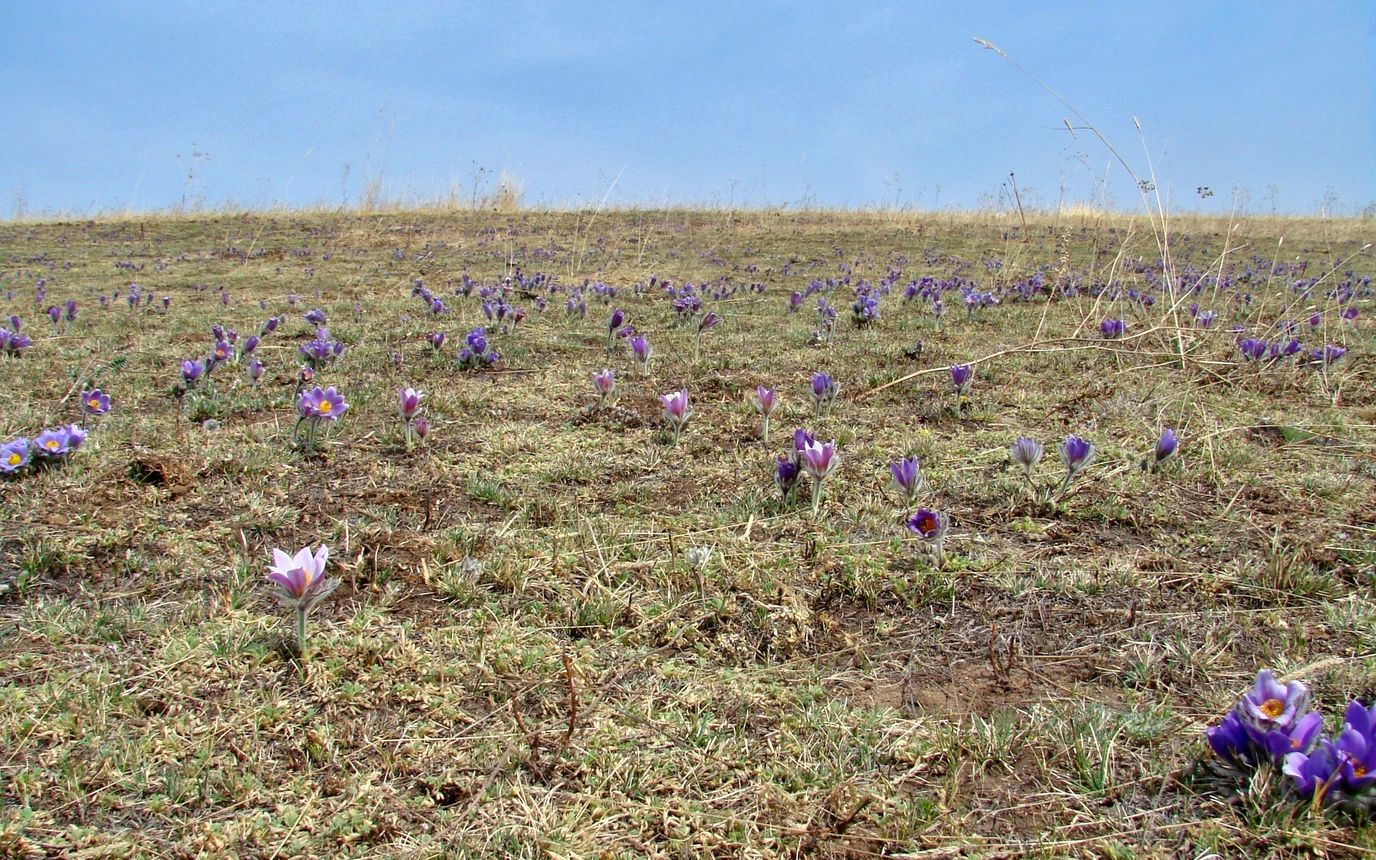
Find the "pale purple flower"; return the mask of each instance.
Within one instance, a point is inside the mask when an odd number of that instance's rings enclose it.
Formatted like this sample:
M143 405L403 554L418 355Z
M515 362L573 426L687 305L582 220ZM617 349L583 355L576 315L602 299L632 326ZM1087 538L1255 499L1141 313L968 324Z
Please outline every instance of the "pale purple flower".
M246 373L249 379L253 384L257 384L265 372L265 367L260 360L255 357L250 359L246 367Z
M798 452L799 464L804 472L812 479L813 509L814 513L818 510L823 482L839 467L839 457L835 440L825 443L809 442Z
M1176 432L1171 428L1164 428L1157 442L1154 453L1155 463L1160 464L1165 462L1175 454L1178 448L1179 441Z
M811 394L815 409L815 414L819 417L833 405L839 393L840 385L831 375L825 372L814 372L811 376Z
M1059 448L1063 461L1067 467L1068 477L1072 477L1084 469L1092 462L1095 451L1093 444L1089 441L1071 433L1060 445Z
M688 391L686 387L677 391L660 396L665 418L669 424L673 434L673 440L676 444L683 429L693 414L689 401Z
M1029 478L1032 471L1039 463L1043 457L1045 450L1043 445L1035 440L1028 437L1019 437L1010 450L1010 456L1014 464L1018 465Z
M23 436L6 442L0 446L0 473L13 474L21 470L30 462L31 456L30 441Z
M403 422L408 422L416 417L420 408L420 402L423 397L423 393L407 386L398 392L399 402L399 413Z
M298 399L298 411L302 418L334 421L344 414L349 407L340 393L333 386L323 389L317 386L310 391L303 391Z
M616 386L615 375L611 369L604 369L600 371L592 373L592 380L594 388L598 395L600 403L604 403L611 396L614 391Z
M907 504L912 504L924 485L924 480L921 470L919 461L917 457L907 457L890 463L889 469L893 484L902 495Z
M184 381L188 387L194 386L197 382L205 373L205 366L201 361L188 359L181 362L181 373Z
M98 388L89 390L82 395L81 407L84 414L94 416L102 415L108 412L110 408L110 397Z
M39 455L46 458L59 458L67 454L71 447L71 437L66 427L42 431L34 441L34 447Z

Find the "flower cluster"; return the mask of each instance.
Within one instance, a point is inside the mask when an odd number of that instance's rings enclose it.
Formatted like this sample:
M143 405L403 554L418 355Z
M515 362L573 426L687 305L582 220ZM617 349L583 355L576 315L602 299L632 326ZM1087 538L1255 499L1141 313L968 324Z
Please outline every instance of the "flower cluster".
M1294 794L1318 804L1368 815L1376 808L1376 705L1368 706L1352 700L1345 709L1343 729L1335 740L1323 735L1323 715L1309 709L1311 694L1299 680L1281 684L1270 670L1260 670L1251 689L1218 725L1204 732L1213 754L1212 770L1220 776L1243 779L1263 764L1282 769Z
M74 424L42 431L36 438L19 437L0 444L0 475L17 476L30 467L47 467L65 462L69 456L83 445L88 435L86 431Z
M18 317L12 316L11 323L14 327L14 331L0 327L0 355L18 356L32 345L32 341L29 336L19 333Z
M308 364L312 369L319 370L331 364L345 352L345 346L342 342L333 340L328 329L322 327L317 329L315 337L300 347L300 352Z
M482 369L494 365L500 361L500 354L490 348L485 327L479 327L474 329L467 334L464 347L460 349L457 358L459 367L464 370Z
M1033 472L1045 455L1045 446L1031 437L1021 437L1010 447L1010 460L1020 468L1026 481L1029 493L1035 498L1045 500L1057 500L1067 492L1075 478L1092 463L1096 449L1091 441L1071 433L1057 446L1067 471L1060 484L1055 487L1039 488L1033 478Z
M299 418L293 433L294 440L304 450L308 452L315 450L317 431L323 422L336 422L350 407L334 386L322 389L319 385L310 390L304 390L298 395L297 408ZM307 429L307 434L304 440L299 437L303 426Z
M819 509L823 484L839 466L840 460L836 441L819 442L812 433L800 428L793 433L791 450L778 458L775 464L775 482L785 501L791 496L801 475L806 474L811 482L812 509L815 514Z

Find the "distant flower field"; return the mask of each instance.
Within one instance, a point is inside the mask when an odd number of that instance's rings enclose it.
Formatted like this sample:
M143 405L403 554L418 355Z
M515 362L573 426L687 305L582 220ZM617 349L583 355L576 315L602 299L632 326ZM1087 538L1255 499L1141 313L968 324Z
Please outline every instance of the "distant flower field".
M1376 330L1370 221L1176 220L1169 228L1104 213L1017 223L974 215L678 211L519 214L289 214L0 224L0 856L553 857L1370 856L1376 834Z

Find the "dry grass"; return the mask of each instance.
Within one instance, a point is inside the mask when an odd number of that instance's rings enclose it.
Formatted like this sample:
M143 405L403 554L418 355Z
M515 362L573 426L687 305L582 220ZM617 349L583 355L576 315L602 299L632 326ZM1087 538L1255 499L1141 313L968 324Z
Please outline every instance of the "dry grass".
M844 314L833 342L810 346L812 314L786 315L787 292L826 277L960 275L1000 289L1047 265L1053 273L1142 284L1133 262L1156 259L1150 229L1138 220L1095 213L1030 219L1029 231L988 216L851 213L613 211L511 215L402 213L117 219L0 225L5 283L36 344L22 360L1 360L0 429L8 437L71 417L73 387L92 377L116 402L71 466L5 484L0 502L0 856L448 857L453 856L1362 856L1376 848L1376 830L1261 799L1233 806L1194 794L1177 780L1204 748L1200 736L1263 665L1310 682L1327 709L1375 692L1376 408L1369 298L1357 325L1327 324L1351 352L1326 376L1240 368L1225 322L1207 332L1091 296L1006 304L968 320L953 306L942 332L895 291L870 329L850 325L848 287L828 294ZM1181 220L1171 223L1175 259L1202 272L1296 258L1371 275L1370 226L1359 222ZM451 296L462 274L491 285L517 268L568 285L603 280L622 294L570 321L557 294L512 335L496 337L502 370L463 375L423 344L435 328L456 340L481 321L478 299ZM289 450L295 356L307 307L322 307L350 352L322 381L340 386L353 406L316 459ZM797 425L841 441L842 463L818 515L777 501L769 471L780 444L759 442L747 395L759 382L780 386L779 441ZM343 585L316 614L313 657L303 668L290 658L288 625L262 583L269 550L326 542ZM259 389L222 370L215 396L182 405L170 394L179 360L206 352L212 322L253 333L270 312L289 319L259 350L270 371ZM1057 507L1025 500L1005 449L1023 432L1051 442L1072 431L1092 437L1101 454L1076 491ZM902 531L885 464L906 452L923 458L928 502L952 513L948 568L932 570ZM768 287L711 303L727 322L704 336L701 361L659 292L631 289L647 277ZM637 378L626 353L605 353L605 319L618 305L657 348L652 380ZM408 451L395 418L396 388L423 388L433 444ZM677 448L666 445L655 394L688 385L697 414ZM52 302L75 296L83 311L70 332L49 333L31 298L40 277ZM1159 475L1135 467L1162 425L1181 428L1183 455ZM131 280L174 301L167 315L94 300ZM813 421L805 394L810 371L829 370L843 385L835 412ZM1289 294L1283 276L1255 280L1244 314L1272 320ZM944 368L978 361L967 411L953 415ZM615 407L596 412L588 374L609 365L619 374ZM409 292L418 276L452 308L435 322ZM1099 318L1127 314L1131 337L1111 344L1096 338ZM683 561L693 545L714 550L702 571Z

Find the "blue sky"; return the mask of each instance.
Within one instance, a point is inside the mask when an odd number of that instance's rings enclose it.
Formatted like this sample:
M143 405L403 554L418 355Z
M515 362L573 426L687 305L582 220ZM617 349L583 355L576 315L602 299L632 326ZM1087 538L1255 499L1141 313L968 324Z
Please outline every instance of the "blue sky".
M0 89L8 117L0 141L0 211L87 213L168 208L183 200L254 207L354 203L373 181L390 197L435 198L455 187L463 199L505 169L520 179L532 204L676 204L967 207L995 204L1011 170L1026 200L1046 206L1100 199L1129 209L1137 198L1125 170L1091 134L1065 131L1066 109L1009 63L971 41L976 36L993 41L1092 120L1143 176L1148 155L1173 208L1185 209L1314 212L1327 198L1347 213L1376 202L1376 3L1360 0L1326 2L760 3L347 3L56 2L0 0ZM1208 201L1195 195L1202 184L1216 192Z

